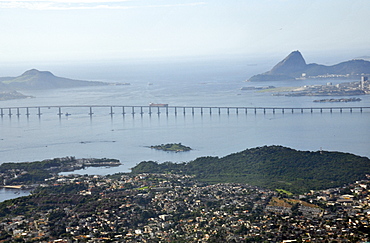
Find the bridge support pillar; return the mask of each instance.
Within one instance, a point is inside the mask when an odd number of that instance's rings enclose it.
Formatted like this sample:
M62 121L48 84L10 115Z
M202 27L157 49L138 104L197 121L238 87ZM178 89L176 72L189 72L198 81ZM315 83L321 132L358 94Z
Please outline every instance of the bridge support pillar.
M0 112L0 116L3 117L4 113L3 112L3 108L1 108Z
M218 108L218 113L220 116L221 112L221 108Z
M112 117L114 115L113 108L111 105L110 109L110 113L109 113Z
M283 115L285 111L283 107L282 112Z
M135 113L135 110L133 105L132 107L132 115L136 114Z
M266 109L264 107L263 111L265 115L266 113Z
M17 114L18 118L20 116L20 112L18 107L17 109Z
M29 108L27 106L26 111L26 116L28 117L30 115L29 112Z
M194 116L194 107L192 107L192 113Z
M275 109L273 107L273 114L275 114Z
M177 114L177 107L174 107L174 112L176 116Z
M160 107L157 107L157 113L159 116L160 112Z
M8 114L10 118L12 116L11 109L10 107L9 109L9 113Z
M62 114L63 114L61 110L61 107L58 107L59 112L58 112L57 116L58 115L60 118Z
M238 112L238 108L236 108L236 114L240 113Z
M88 114L91 118L93 114L93 112L92 107L89 107L89 112Z
M40 106L39 108L38 106L38 114L36 114L40 117L42 115L41 110Z
M254 108L254 112L256 115L257 110L258 109Z

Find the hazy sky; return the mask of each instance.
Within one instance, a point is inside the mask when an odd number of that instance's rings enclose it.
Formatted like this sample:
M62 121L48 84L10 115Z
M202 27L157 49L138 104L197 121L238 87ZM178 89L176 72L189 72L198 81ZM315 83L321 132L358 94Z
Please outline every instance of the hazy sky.
M370 35L369 31L370 15L370 0L218 0L95 0L91 1L83 0L76 1L56 0L24 1L10 1L0 0L0 62L92 60L116 60L140 57L153 57L207 55L227 56L234 55L267 55L277 53L283 57L296 49L307 55L319 54L330 55L336 53L346 53L352 56L370 55Z

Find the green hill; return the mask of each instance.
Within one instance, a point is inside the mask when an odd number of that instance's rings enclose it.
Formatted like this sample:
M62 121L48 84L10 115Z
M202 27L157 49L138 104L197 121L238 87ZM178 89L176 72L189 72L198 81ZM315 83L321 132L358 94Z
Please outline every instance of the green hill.
M366 174L370 174L370 159L347 153L320 151L315 152L305 151L298 151L293 149L280 146L265 146L246 150L223 157L200 157L191 162L178 164L169 162L160 164L152 161L145 161L140 163L132 169L132 173L141 173L145 172L160 173L168 172L175 173L181 173L195 175L197 179L213 183L229 182L244 183L260 186L272 189L282 189L297 193L312 190L322 189L341 186L364 178Z
M32 69L25 72L21 75L17 77L8 77L0 78L0 89L7 90L19 90L42 89L69 88L85 86L108 85L108 83L92 81L88 81L76 80L54 76L51 72L47 71L41 71L34 69Z

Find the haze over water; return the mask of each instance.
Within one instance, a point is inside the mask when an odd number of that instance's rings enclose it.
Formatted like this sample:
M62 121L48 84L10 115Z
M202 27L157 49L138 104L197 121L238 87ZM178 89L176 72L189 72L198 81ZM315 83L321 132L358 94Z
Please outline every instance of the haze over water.
M322 150L348 152L363 156L370 157L370 110L360 113L357 109L351 113L347 110L321 113L317 111L311 114L307 109L303 114L297 111L293 114L288 110L283 114L277 110L275 114L249 111L240 110L238 114L232 109L228 115L225 110L219 115L217 110L213 110L211 116L206 108L201 116L199 109L192 116L190 108L184 116L180 109L176 116L172 109L167 116L164 111L158 116L154 108L152 116L146 113L141 116L138 109L133 117L129 108L123 117L121 108L114 108L114 116L109 115L110 107L94 108L92 119L88 114L90 108L63 108L62 112L72 115L58 117L58 108L42 109L42 116L38 118L36 109L30 109L30 115L27 119L25 110L20 110L21 115L17 117L14 109L10 118L4 109L5 116L0 117L0 162L13 162L34 161L57 157L74 156L78 158L117 158L124 164L119 167L111 168L91 168L71 173L92 174L111 174L119 172L129 172L132 167L143 160L186 162L201 156L223 156L249 148L267 145L281 145L300 150ZM269 93L261 93L239 90L244 86L301 86L307 84L326 84L328 80L309 80L292 82L269 82L257 83L243 82L252 75L267 70L273 65L268 60L254 64L253 60L247 60L238 58L219 61L198 61L124 64L104 65L56 66L48 70L58 76L91 80L101 80L111 82L131 83L131 85L124 85L100 87L89 87L73 89L22 91L23 94L36 96L32 99L1 101L0 107L44 106L65 105L141 105L146 106L150 103L167 103L171 106L216 106L265 107L370 106L370 96L361 96L362 101L349 103L314 103L313 100L320 97L295 97L273 96ZM191 152L174 153L152 150L147 146L165 143L180 143L194 148ZM0 201L24 195L30 193L2 189L0 193ZM335 84L344 80L331 80Z
M265 114L261 111L236 114L235 110L231 110L229 115L224 110L220 116L216 110L209 114L209 110L205 110L202 116L198 110L193 116L188 110L184 116L181 110L175 115L172 109L167 116L164 111L159 116L154 109L152 116L146 113L141 116L138 111L133 117L129 109L124 117L121 109L115 108L113 117L109 116L110 108L94 108L94 115L90 119L87 108L63 108L62 112L72 114L68 116L57 117L57 108L43 109L41 119L37 115L37 110L30 110L31 115L27 118L23 109L19 118L14 113L10 118L7 114L1 119L0 150L1 162L13 162L43 160L49 158L69 156L81 157L104 157L120 159L123 165L118 168L91 168L80 173L92 173L103 174L127 171L136 164L144 160L186 162L201 156L223 156L249 148L267 145L282 145L301 150L323 150L347 152L369 157L370 112L348 111L321 112L317 111L301 113L297 111L293 114L288 110L283 114L278 110L274 115L269 111ZM309 80L293 82L268 82L258 83L242 82L258 69L267 68L259 66L248 66L246 60L236 59L209 63L201 62L147 64L146 73L142 66L124 65L115 68L99 70L99 77L107 77L104 81L127 82L132 85L126 85L43 91L22 92L37 98L21 100L1 101L1 107L71 105L141 105L146 106L150 103L167 103L171 106L228 106L251 107L293 107L370 106L370 96L361 96L362 101L349 103L314 103L313 100L324 97L295 97L273 96L269 93L239 90L244 86L301 86L307 84L326 84L329 80ZM146 146L179 142L192 148L190 152L174 153L152 150ZM89 72L79 74L89 80L94 79ZM330 81L334 84L343 80ZM59 76L70 77L65 75L55 74Z

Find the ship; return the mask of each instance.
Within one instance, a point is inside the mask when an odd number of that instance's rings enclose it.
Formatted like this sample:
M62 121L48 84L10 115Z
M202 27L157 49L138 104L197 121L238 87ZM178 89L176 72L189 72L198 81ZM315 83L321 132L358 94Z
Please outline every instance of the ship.
M149 103L149 106L152 107L168 107L168 104L161 104L153 103Z

